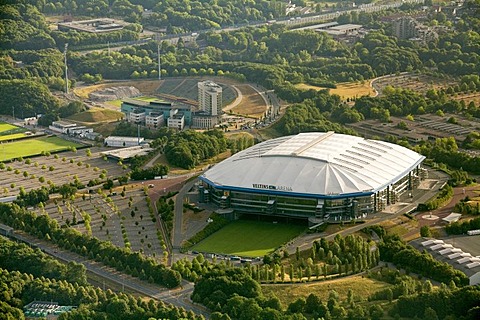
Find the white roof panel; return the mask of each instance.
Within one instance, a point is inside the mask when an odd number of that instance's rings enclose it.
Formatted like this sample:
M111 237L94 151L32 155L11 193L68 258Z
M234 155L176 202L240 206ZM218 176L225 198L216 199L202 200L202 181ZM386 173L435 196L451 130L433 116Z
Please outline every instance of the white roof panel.
M242 151L223 161L204 173L201 178L219 186L246 189L267 189L275 191L320 195L332 195L366 193L372 193L396 182L423 161L423 156L406 148L390 143L330 132L311 132L269 140Z

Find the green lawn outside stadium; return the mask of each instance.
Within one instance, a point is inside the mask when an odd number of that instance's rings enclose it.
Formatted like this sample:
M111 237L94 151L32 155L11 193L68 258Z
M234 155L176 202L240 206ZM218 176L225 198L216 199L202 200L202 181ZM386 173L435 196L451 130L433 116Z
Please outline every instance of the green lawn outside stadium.
M69 149L71 147L78 147L82 146L82 145L69 141L56 137L40 137L42 138L25 139L20 141L16 141L8 143L2 143L0 146L0 161L3 161L23 157L31 156L36 155L40 155L42 151L49 152L53 152L65 150Z
M305 230L304 226L286 224L238 220L231 223L209 237L192 247L192 250L202 252L208 252L221 254L236 255L243 257L262 257L266 254L270 253L276 249L301 233Z

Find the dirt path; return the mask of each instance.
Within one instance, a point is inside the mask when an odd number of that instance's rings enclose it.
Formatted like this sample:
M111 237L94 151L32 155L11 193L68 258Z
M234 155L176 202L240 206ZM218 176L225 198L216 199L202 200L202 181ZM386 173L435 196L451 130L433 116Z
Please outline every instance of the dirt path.
M228 105L224 108L223 109L224 112L227 112L239 105L242 102L243 96L242 92L234 85L231 85L232 88L236 91L237 95L237 96L233 102Z

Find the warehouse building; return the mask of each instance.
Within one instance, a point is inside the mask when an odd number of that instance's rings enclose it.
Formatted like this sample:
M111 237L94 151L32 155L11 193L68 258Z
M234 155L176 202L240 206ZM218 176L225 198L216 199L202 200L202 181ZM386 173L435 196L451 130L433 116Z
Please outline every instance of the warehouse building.
M370 213L381 211L398 201L401 194L417 187L422 179L426 177L426 170L422 168L421 164L425 157L406 148L391 143L331 132L313 132L283 137L263 142L240 152L212 167L200 177L201 184L199 190L200 201L211 202L225 209L229 208L238 213L245 213L292 217L307 219L313 224L323 221L337 222L363 218Z

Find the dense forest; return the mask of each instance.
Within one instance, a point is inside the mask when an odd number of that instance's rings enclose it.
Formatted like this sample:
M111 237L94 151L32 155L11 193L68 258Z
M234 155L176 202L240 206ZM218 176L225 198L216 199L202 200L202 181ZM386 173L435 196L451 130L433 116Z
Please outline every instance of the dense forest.
M140 299L125 293L114 293L110 290L105 291L87 284L85 267L72 263L65 265L39 251L22 244L18 244L0 236L0 254L1 258L0 273L0 319L26 319L21 308L35 299L39 301L54 301L62 305L77 306L78 308L68 313L62 314L59 319L145 319L199 319L203 318L185 310L151 300Z

